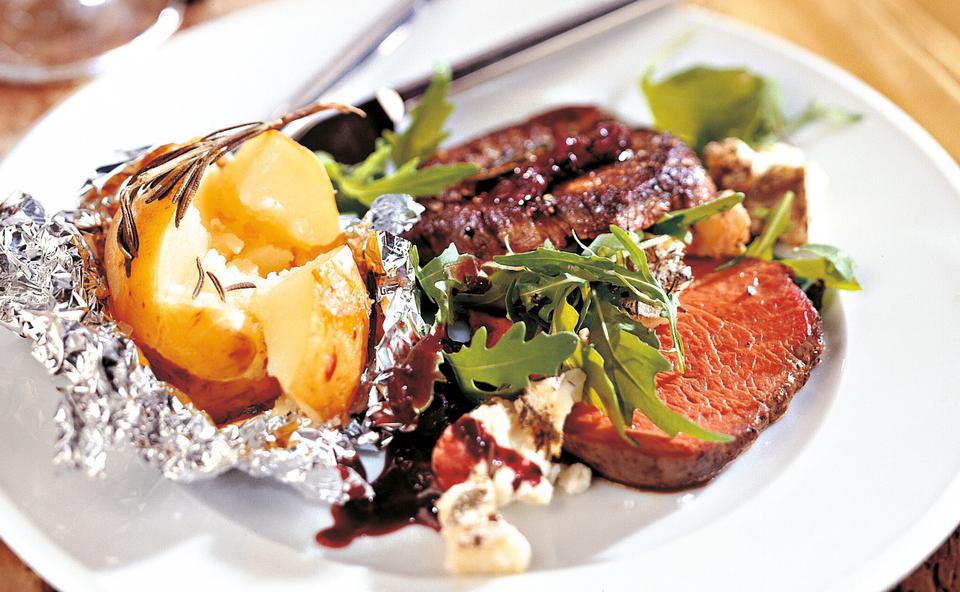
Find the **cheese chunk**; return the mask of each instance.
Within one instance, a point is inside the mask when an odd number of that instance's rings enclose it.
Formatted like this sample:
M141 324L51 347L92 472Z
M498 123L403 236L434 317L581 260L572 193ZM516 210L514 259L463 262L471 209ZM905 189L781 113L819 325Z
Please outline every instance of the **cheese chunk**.
M535 481L518 475L511 466L463 456L463 449L453 438L453 425L443 436L434 451L434 469L440 482L446 482L442 467L455 466L459 473L463 462L475 461L465 479L450 485L437 502L441 531L446 547L446 567L453 573L489 574L518 572L527 569L531 555L530 545L524 536L497 513L498 509L515 501L544 505L551 501L558 476L562 490L571 493L581 493L589 486L591 471L580 464L566 470L552 461L562 451L563 425L575 402L581 400L585 374L579 370L571 370L560 376L534 382L514 401L499 399L479 407L468 414L493 441L486 444L488 451L495 447L517 453L540 470Z

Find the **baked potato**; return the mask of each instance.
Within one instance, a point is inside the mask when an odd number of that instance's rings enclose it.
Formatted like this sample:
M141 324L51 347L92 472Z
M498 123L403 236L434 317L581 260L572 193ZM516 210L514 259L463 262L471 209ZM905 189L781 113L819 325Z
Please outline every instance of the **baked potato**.
M131 206L141 248L134 259L128 262L118 240L118 215L105 236L104 265L110 290L109 311L128 330L160 377L175 385L220 423L245 414L251 405L268 405L282 393L290 396L310 416L320 422L343 417L349 409L365 361L370 303L364 281L341 237L333 188L323 166L315 155L281 133L270 131L246 141L234 155L207 169L179 225L174 222L176 206L168 198L150 203L137 199Z

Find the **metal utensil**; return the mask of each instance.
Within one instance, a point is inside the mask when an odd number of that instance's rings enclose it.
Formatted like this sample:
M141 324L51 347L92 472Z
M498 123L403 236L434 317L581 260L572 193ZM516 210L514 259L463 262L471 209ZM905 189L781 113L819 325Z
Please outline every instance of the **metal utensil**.
M676 3L676 0L614 0L600 5L478 54L454 65L451 69L451 93L457 93L515 70L521 67L567 49L581 42L626 25ZM393 130L402 118L404 104L421 96L432 78L428 75L398 86L396 90L380 89L375 96L356 105L367 114L366 119L352 114L340 114L322 120L294 135L300 143L312 150L323 150L331 154L337 161L349 164L360 162L374 150L376 140L384 130ZM306 100L315 100L319 96L313 95Z
M400 35L408 26L417 8L424 0L393 0L388 11L379 17L364 30L342 51L325 62L322 70L318 72L314 78L308 81L283 103L276 108L269 119L273 119L323 96L350 73L368 60L372 55L385 46L388 40Z

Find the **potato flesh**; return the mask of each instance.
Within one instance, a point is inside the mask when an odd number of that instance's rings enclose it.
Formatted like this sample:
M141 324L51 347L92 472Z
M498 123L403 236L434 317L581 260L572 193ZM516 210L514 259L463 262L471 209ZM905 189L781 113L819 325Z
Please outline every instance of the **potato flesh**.
M271 280L254 294L250 309L260 321L264 334L268 355L267 373L277 378L285 394L294 399L300 408L316 419L342 416L349 407L360 375L363 369L369 325L369 303L363 281L358 273L349 248L341 248L321 255L311 262Z
M248 140L224 166L212 168L203 179L216 199L196 201L204 218L224 226L245 242L242 254L248 259L261 261L261 274L288 269L292 264L301 265L312 259L316 254L333 246L340 235L337 210L331 181L313 153L279 133L270 131ZM295 256L287 261L277 258L279 249ZM263 259L256 253L265 252L274 258Z
M127 278L122 253L116 241L117 219L108 232L105 259L112 315L129 326L157 372L183 390L218 421L226 421L249 406L273 401L279 393L279 382L318 421L343 416L353 396L365 358L366 348L342 348L354 341L354 326L362 329L365 346L368 300L364 284L347 248L321 254L339 240L339 223L332 187L318 158L288 138L270 131L245 143L233 159L207 170L195 197L178 228L173 221L175 207L168 201L134 204L134 214L142 246ZM290 314L292 302L275 304L256 298L261 290L280 293L284 288L303 295L290 323L274 314L263 320L257 314L274 306ZM337 365L354 371L350 377L338 373L329 380L317 382L313 374L325 375L322 369L307 369L330 352L327 339L337 344ZM349 332L324 302L352 301ZM214 274L225 288L238 282L252 282L257 288L230 290L222 301L206 271ZM205 273L203 289L195 299L192 295L199 279L198 257ZM336 272L337 282L326 281L327 271ZM290 216L290 225L283 226L281 216ZM303 336L302 327L312 327L311 335ZM252 310L255 298L266 303ZM313 283L311 291L304 284L304 277ZM269 323L280 323L281 329L268 328ZM287 338L298 347L286 347ZM267 332L274 351L267 347ZM283 331L294 332L284 339Z
M124 270L124 258L116 243L116 218L108 233L105 255L105 267L111 292L110 309L114 317L132 327L134 339L152 349L176 366L187 368L198 378L216 381L258 378L264 376L266 364L262 338L254 320L243 312L234 297L222 303L207 279L203 293L193 300L192 293L198 279L196 257L207 258L208 233L203 229L196 211L189 210L178 229L173 222L174 207L168 200L147 205L138 204L134 211L142 249L131 267L131 275L127 277ZM217 269L210 261L206 268Z

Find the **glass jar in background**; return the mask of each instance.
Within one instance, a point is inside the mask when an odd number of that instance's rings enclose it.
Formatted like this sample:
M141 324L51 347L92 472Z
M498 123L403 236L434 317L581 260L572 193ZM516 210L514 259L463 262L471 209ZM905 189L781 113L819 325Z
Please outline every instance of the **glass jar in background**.
M179 0L0 0L0 79L20 83L43 83L96 74L114 63L132 58L137 54L154 48L171 35L181 24L183 2Z

